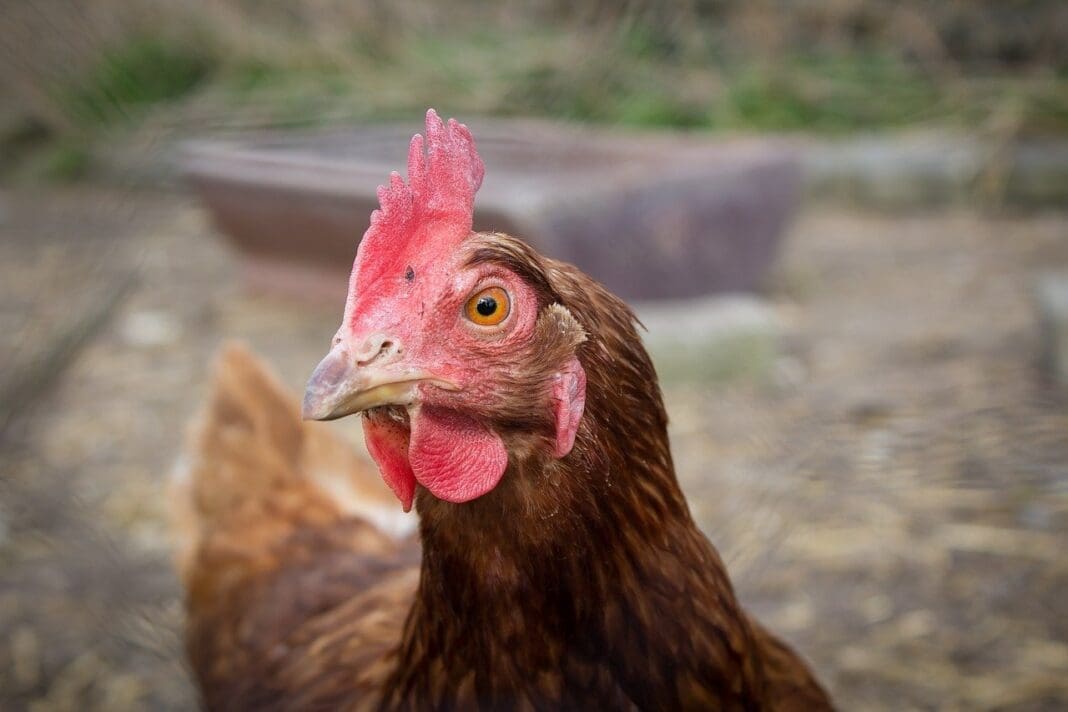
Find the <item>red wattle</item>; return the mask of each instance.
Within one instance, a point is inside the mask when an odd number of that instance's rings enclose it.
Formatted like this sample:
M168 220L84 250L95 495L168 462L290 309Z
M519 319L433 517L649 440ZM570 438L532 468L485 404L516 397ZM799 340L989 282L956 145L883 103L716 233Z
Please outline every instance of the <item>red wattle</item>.
M416 479L409 461L409 434L407 429L393 420L381 418L362 417L366 444L369 452L378 465L383 479L402 503L403 511L410 511L414 495Z
M477 421L456 411L429 407L411 411L411 437L408 453L409 461L416 480L438 498L453 503L463 503L477 498L490 491L498 484L506 469L508 460L507 452L501 438Z

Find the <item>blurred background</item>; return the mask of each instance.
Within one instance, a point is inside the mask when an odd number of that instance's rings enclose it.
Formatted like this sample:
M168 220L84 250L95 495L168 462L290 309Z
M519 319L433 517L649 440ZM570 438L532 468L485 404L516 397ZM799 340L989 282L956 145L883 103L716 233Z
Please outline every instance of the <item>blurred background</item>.
M483 141L489 175L478 219L514 229L552 255L573 259L629 298L643 317L664 385L678 470L696 517L726 558L744 603L808 657L843 709L1048 710L1068 707L1068 319L1068 5L1058 0L829 0L697 0L669 3L319 0L297 2L112 0L83 3L40 0L0 7L0 709L190 709L196 702L181 656L181 595L170 564L165 477L181 456L185 425L205 395L212 354L229 337L247 340L297 393L337 328L348 261L366 223L373 187L404 162L404 143L428 107L468 122ZM570 181L597 189L569 201Z

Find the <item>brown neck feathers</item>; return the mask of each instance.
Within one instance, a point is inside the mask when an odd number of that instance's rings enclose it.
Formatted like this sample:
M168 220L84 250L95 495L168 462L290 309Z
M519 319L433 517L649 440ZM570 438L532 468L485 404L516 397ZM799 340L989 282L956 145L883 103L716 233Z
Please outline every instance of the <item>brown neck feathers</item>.
M559 461L538 454L515 459L496 490L463 506L440 502L422 491L419 496L423 558L421 582L405 631L389 699L509 707L521 701L581 704L582 700L657 701L674 696L673 660L681 655L679 621L693 616L691 593L707 586L723 587L725 607L737 606L718 557L694 526L674 474L667 434L667 419L654 370L636 332L632 313L623 303L571 267L543 260L539 266L558 298L580 322L590 338L577 349L588 379L586 409L573 452ZM447 689L433 689L441 679L448 680Z

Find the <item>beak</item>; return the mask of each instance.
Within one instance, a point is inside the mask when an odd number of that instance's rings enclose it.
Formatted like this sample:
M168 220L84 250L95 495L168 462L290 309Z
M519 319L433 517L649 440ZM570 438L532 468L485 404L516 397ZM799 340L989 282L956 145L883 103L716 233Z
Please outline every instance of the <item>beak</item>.
M339 345L331 350L315 369L307 384L302 407L302 417L306 420L332 420L373 408L388 405L410 405L418 399L417 386L422 383L429 383L447 390L457 390L456 386L421 371L387 369L370 364L359 368L344 348Z

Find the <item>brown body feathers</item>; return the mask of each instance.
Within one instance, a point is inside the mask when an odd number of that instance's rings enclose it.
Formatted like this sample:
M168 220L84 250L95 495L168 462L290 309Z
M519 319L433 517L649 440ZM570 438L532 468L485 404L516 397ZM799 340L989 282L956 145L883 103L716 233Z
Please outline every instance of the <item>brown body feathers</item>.
M188 590L188 649L207 707L214 709L737 709L828 710L830 702L801 659L743 612L718 554L694 524L674 474L667 434L667 420L655 374L625 305L575 268L539 256L522 242L502 235L481 235L474 259L496 262L520 276L536 291L542 308L561 303L579 324L560 326L551 338L572 328L586 337L576 350L587 375L586 408L571 455L559 460L540 456L532 444L546 429L534 413L527 417L520 401L499 429L514 456L499 486L477 500L453 505L418 489L419 538L393 539L338 503L318 475L324 469L341 472L362 498L398 509L383 491L372 466L334 454L329 468L315 459L329 453L320 424L301 424L296 410L249 355L237 349L223 355L212 401L197 434L189 479L181 483L189 545L180 563Z

